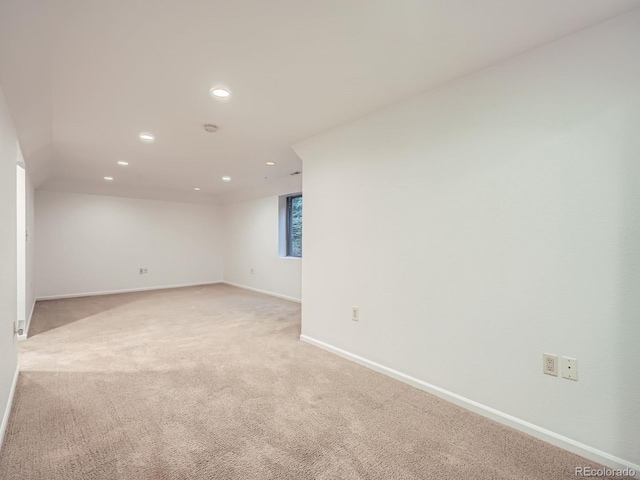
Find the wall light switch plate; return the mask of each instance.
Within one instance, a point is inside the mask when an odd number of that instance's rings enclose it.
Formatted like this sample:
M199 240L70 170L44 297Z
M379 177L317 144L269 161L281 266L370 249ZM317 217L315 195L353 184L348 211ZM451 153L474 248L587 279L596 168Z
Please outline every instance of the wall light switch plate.
M564 378L576 381L578 380L578 370L577 361L575 358L567 357L562 357L562 374L563 378Z
M355 306L352 306L352 320L357 322L358 320L359 322L359 307Z
M543 356L543 373L549 375L558 376L558 359L557 355L550 354L544 353Z

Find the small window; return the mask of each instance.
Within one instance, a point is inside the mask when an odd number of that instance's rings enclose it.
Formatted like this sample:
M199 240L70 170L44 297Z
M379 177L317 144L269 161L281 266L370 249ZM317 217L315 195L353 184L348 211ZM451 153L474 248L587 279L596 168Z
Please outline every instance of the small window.
M302 253L302 195L288 196L286 202L286 255L292 257L301 257Z

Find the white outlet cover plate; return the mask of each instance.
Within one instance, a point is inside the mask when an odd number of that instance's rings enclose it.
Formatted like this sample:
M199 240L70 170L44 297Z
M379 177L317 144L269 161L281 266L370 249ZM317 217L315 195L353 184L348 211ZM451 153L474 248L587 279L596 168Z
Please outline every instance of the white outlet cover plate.
M548 375L557 376L558 374L558 359L557 355L544 353L543 356L543 373Z
M562 374L563 378L569 379L577 381L578 377L578 372L577 359L570 357L562 357Z

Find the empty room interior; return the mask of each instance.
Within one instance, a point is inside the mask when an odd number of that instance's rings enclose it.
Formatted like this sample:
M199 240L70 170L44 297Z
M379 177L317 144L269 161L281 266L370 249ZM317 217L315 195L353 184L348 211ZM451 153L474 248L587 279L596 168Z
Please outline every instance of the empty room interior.
M0 480L343 479L351 480L640 478L640 0L299 0L180 1L0 0Z

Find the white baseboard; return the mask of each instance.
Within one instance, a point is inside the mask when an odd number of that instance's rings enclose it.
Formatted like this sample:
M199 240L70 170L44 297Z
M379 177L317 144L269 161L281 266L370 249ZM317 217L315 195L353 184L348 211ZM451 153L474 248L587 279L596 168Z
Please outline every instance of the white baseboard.
M301 341L308 343L383 374L439 397L459 406L556 446L613 469L627 469L635 471L636 478L640 478L640 466L571 439L469 399L405 374L305 335L300 335Z
M222 283L239 288L259 293L287 300L298 303L301 303L301 299L280 294L268 291L258 289L230 282L224 281Z
M218 284L224 283L221 280L217 281L213 281L183 284L159 286L117 290L90 292L57 295L41 296L37 297L35 301L42 301L69 298L74 298L92 296L112 295L116 294L149 291L169 289Z
M11 409L19 375L19 367L17 364L8 399L7 404L0 426L0 450L2 449L11 411Z

